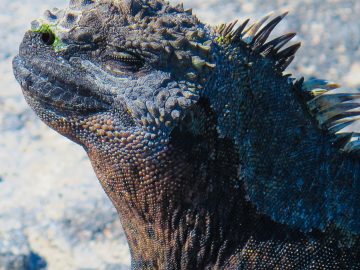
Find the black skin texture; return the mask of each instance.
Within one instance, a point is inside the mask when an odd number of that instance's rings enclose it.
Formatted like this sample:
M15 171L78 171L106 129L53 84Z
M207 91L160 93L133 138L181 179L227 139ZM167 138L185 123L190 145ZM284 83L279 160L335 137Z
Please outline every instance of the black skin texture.
M63 28L43 29L44 21L38 21L33 30L26 33L17 56L14 60L14 73L22 88L26 100L41 119L53 129L84 147L103 187L116 208L127 236L132 258L132 269L360 269L360 250L359 237L344 224L335 219L310 229L299 226L299 216L274 217L282 206L277 200L276 190L267 189L274 202L263 214L261 197L251 191L257 184L261 187L263 176L276 176L274 156L266 152L278 148L290 157L280 172L286 189L286 179L293 175L284 173L292 163L289 153L302 149L302 143L313 146L308 154L310 162L321 149L329 149L325 155L332 155L348 164L340 175L358 170L359 165L356 159L339 155L338 150L329 146L326 135L319 132L299 101L302 81L294 84L281 74L298 47L291 49L289 54L262 56L254 50L266 41L253 42L251 46L240 40L235 44L233 27L210 29L200 23L194 15L180 6L172 7L161 1L71 1L69 11L44 14L46 22L56 19ZM281 133L266 134L273 123L265 116L285 106L289 108L275 120L289 125L287 130L298 132L288 148L279 147ZM279 94L268 96L260 91L265 88L278 89ZM281 93L286 93L289 103L281 101ZM82 13L78 15L72 11L81 9ZM300 159L307 156L299 150ZM226 119L227 110L233 115ZM266 139L260 142L259 133ZM311 207L306 200L304 208ZM260 118L253 116L256 111ZM330 173L327 178L335 177Z

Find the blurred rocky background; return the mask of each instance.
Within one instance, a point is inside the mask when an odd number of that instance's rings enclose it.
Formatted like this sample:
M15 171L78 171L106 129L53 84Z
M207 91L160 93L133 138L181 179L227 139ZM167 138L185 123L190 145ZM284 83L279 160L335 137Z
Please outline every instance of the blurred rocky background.
M0 270L75 269L81 270L100 269L129 269L130 259L125 237L115 210L104 193L93 172L89 161L84 151L78 146L51 130L38 120L23 99L20 88L12 74L11 60L16 53L23 34L29 28L31 20L40 16L45 9L52 7L65 7L67 0L0 0ZM289 71L297 77L302 75L306 77L315 76L336 81L348 87L358 87L360 83L360 1L352 0L184 0L185 8L192 8L201 20L212 25L237 19L243 20L248 17L256 19L273 10L277 12L291 11L289 15L277 29L277 34L293 31L299 33L295 41L301 41L303 45Z

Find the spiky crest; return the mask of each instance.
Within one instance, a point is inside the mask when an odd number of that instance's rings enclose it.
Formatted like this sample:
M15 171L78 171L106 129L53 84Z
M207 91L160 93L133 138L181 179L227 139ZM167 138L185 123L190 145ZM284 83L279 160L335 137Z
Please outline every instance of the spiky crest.
M237 20L228 24L222 24L215 28L215 34L218 35L217 41L220 43L229 44L245 44L248 48L257 53L274 61L276 70L283 72L288 67L293 60L296 52L300 47L301 43L299 42L280 51L296 34L294 33L289 33L276 38L268 42L266 42L271 33L278 24L289 12L286 12L274 18L264 26L261 26L272 16L273 12L268 14L257 22L256 22L247 28L246 27L251 19L246 20L236 28Z
M312 116L318 124L319 128L334 136L334 140L343 152L360 154L360 89L351 90L340 88L339 84L324 80L312 79L306 82L302 79L297 82L295 89L300 89L301 100L308 109ZM300 47L300 42L284 48L287 43L295 37L296 33L288 33L266 42L271 33L279 23L288 13L288 11L272 19L272 20L262 27L262 26L273 14L269 14L257 22L246 28L250 20L246 20L236 28L237 20L228 24L222 24L215 28L215 33L218 37L216 42L227 45L236 44L243 45L262 56L273 60L277 70L281 72L285 70L293 60L296 52Z
M302 84L301 93L310 113L316 120L320 128L333 135L336 143L340 147L343 152L360 154L360 93L359 89L349 89L341 88L340 85L330 81L315 79L311 79Z

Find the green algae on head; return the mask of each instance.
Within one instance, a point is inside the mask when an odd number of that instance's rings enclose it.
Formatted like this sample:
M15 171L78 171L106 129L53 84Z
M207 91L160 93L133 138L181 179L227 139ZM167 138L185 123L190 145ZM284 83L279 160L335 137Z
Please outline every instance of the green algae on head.
M47 23L43 20L39 19L38 21L33 21L31 25L31 31L35 33L42 33L42 39L46 45L51 45L56 53L66 49L66 45L62 42L60 38L56 33L57 24L53 24Z

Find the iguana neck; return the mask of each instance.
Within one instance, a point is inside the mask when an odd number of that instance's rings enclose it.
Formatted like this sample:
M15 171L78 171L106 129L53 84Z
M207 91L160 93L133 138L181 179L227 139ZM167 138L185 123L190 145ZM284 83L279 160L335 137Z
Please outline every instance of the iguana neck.
M351 181L359 176L353 173L359 169L358 161L345 154L340 153L338 147L333 143L333 138L320 130L304 105L306 102L301 95L301 85L293 84L292 80L275 70L271 61L239 45L237 48L222 48L219 55L217 73L213 82L213 87L207 89L205 96L209 98L217 118L219 136L233 139L239 150L239 160L243 165L240 176L244 181L246 188L246 193L254 204L258 211L271 217L274 221L285 224L290 224L304 232L309 232L315 228L325 231L331 223L336 223L335 227L348 229L349 225L344 222L343 215L354 216L353 207L354 199L344 194L353 194ZM277 200L276 206L270 203L276 196ZM343 210L336 212L339 205L343 206ZM345 188L345 181L350 184ZM350 230L357 230L355 225Z
M218 139L215 127L215 120L205 102L200 101L198 105L201 114L207 115L203 123L206 128L201 135L195 135L180 128L175 128L172 133L169 142L161 146L161 150L148 156L144 151L133 153L120 152L122 148L115 145L108 145L104 142L98 146L88 146L88 153L98 177L118 211L129 242L133 263L133 268L166 269L203 269L207 266L222 265L227 258L238 248L244 236L244 228L251 219L247 217L252 210L247 206L238 175L239 169L239 162L237 150L232 141L227 139Z

